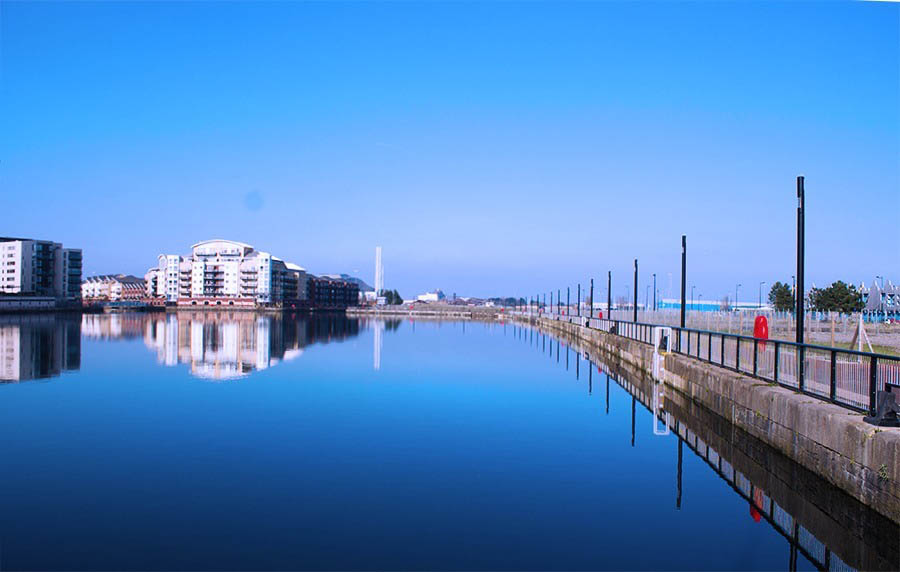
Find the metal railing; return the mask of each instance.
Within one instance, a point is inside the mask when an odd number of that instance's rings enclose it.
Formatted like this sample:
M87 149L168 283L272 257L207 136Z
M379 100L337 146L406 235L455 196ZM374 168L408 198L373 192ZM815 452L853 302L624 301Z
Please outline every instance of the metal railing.
M900 357L838 348L771 339L767 340L745 335L627 321L596 318L543 308L540 312L516 312L524 316L540 316L592 328L647 344L653 344L654 328L665 327L672 329L673 337L671 351L766 381L858 411L875 416L877 390L900 385Z

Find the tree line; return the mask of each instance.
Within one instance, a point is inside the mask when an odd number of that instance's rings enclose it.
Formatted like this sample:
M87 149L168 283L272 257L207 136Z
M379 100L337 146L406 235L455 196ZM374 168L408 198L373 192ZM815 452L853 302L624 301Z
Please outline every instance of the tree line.
M385 298L385 303L388 305L398 305L403 304L403 298L396 289L391 290L383 290L378 294Z
M812 288L807 297L808 306L812 310L826 312L838 312L848 314L861 311L865 305L862 293L853 285L839 280L824 288ZM789 284L778 281L773 284L769 294L769 301L776 311L791 311L795 309L795 296L792 288Z

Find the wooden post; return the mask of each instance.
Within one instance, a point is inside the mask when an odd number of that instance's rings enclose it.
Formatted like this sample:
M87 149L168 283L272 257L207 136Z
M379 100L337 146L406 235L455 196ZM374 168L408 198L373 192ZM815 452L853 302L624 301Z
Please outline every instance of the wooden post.
M835 343L835 323L834 312L830 312L831 316L831 346L834 347Z

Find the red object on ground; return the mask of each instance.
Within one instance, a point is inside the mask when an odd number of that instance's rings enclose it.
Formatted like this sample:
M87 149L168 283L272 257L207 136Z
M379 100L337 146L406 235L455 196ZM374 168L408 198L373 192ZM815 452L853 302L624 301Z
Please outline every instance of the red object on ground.
M761 519L761 515L756 507L751 503L750 504L750 514L754 521L758 523Z
M603 319L603 312L601 311L599 311L599 315L598 317L599 319Z

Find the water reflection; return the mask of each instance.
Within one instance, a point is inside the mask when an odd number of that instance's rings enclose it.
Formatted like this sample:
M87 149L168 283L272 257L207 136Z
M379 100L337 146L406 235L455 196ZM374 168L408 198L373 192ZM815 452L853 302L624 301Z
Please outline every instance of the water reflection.
M11 569L283 569L900 569L897 526L750 436L643 374L563 337L502 323L429 323L225 312L85 316L81 324L85 353L81 370L65 383L3 387L0 454L9 470L0 494L0 534L3 566ZM185 383L188 371L257 371L315 344L357 336L366 343L337 344L257 376L277 383ZM371 372L377 355L366 336L380 331L385 349L380 371ZM155 357L180 367L161 377ZM34 319L66 322L50 315Z
M312 344L339 341L359 334L359 321L342 315L315 315L300 317L294 314L261 314L249 312L180 311L148 316L143 327L145 344L156 351L160 363L169 366L188 364L192 375L206 379L223 380L239 378L301 356L304 348Z
M0 382L8 383L59 376L62 372L80 369L81 329L80 315L74 314L33 314L31 315L0 315Z
M302 316L294 314L263 314L248 312L181 311L166 313L79 314L71 313L0 316L0 382L13 382L58 376L64 371L80 369L81 337L106 341L142 339L147 347L156 351L160 363L169 366L188 364L192 375L204 379L223 380L239 378L300 356L308 345L342 340L359 334L359 320L333 314Z
M397 331L402 321L398 319L383 319L361 318L363 326L373 330L373 370L378 371L381 369L381 356L383 348L383 337L385 330L390 331Z
M567 357L571 347L579 360L583 356L589 368L588 393L592 394L594 368L606 377L605 413L609 414L609 381L613 381L631 395L631 445L635 447L635 409L638 402L652 414L651 435L662 438L676 437L675 472L675 506L679 511L683 505L682 472L685 446L747 503L749 518L769 525L785 539L785 561L789 570L797 570L801 556L811 566L820 570L900 570L900 525L868 507L736 426L655 380L645 372L609 356L592 355L581 341L560 333L514 325L516 337L527 340L531 335L528 330L542 339L540 344L528 343L539 351L553 355L555 337L557 361L563 344Z

